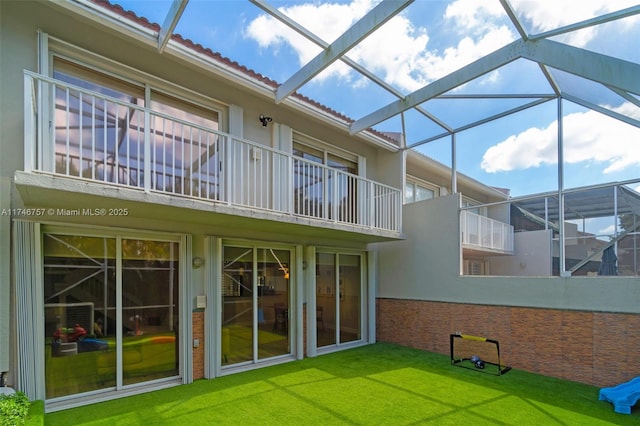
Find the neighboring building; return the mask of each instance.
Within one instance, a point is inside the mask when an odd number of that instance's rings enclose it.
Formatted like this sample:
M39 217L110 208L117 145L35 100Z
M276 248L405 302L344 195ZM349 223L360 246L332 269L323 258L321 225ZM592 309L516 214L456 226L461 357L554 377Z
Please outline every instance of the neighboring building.
M44 399L48 411L180 384L385 340L448 353L448 334L457 330L498 338L513 367L599 384L611 383L611 368L620 368L613 378L627 377L639 363L629 355L640 349L640 341L618 335L639 326L638 279L614 281L607 277L552 277L551 267L531 278L509 271L534 267L526 263L530 241L551 245L552 229L538 226L554 221L531 213L533 239L519 247L508 191L487 186L411 150L402 150L399 138L370 130L349 135L350 118L297 94L277 104L272 101L276 83L175 34L162 53L157 46L158 27L105 2L0 2L0 112L2 116L0 292L0 372L9 372L2 378L34 399ZM621 353L621 358L605 370L598 354ZM581 367L553 365L560 358Z

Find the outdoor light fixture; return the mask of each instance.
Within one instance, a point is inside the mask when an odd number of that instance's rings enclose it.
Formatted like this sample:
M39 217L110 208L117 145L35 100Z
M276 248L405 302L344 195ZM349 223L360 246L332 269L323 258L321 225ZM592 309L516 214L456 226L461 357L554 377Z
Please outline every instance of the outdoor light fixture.
M259 120L265 128L268 124L268 123L272 121L272 118L264 115L265 114L260 114L259 119Z
M195 269L200 268L204 263L204 259L200 257L194 257L192 260L192 264Z

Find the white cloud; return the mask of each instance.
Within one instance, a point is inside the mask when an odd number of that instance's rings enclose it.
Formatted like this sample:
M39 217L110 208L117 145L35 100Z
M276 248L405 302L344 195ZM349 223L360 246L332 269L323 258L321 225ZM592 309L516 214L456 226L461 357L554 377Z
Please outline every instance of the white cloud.
M588 162L603 166L603 173L619 172L627 168L640 166L640 129L593 111L568 114L563 120L564 144L564 160L570 164ZM544 128L530 128L517 135L512 136L488 149L483 156L481 167L485 172L492 173L557 164L557 120ZM640 120L640 112L632 103L626 103L613 110Z
M349 52L348 56L389 83L403 90L413 91L511 42L516 37L504 23L499 25L496 20L505 16L498 1L488 6L485 2L470 0L455 0L447 9L444 16L445 26L460 34L458 42L441 51L428 49L430 38L427 28L414 26L406 13L397 15ZM370 0L354 0L347 4L328 3L324 4L304 3L279 10L330 44L334 40L378 3ZM286 45L290 46L297 54L300 65L306 64L320 52L319 48L269 16L263 15L250 22L245 35L256 40L262 48L279 49ZM338 61L317 77L318 82L333 76L350 81L355 85L362 84L361 80L355 78L350 68Z
M506 26L501 26L495 28L476 39L469 37L465 37L459 42L457 46L448 48L440 56L436 53L430 53L426 59L427 73L428 80L432 81L466 65L504 46L514 40L514 36Z
M546 1L512 0L513 7L519 15L523 16L525 21L529 23L531 33L540 33L589 19L594 17L626 8L637 4L637 0L564 0L556 1L551 4ZM598 27L594 26L560 36L559 40L563 41L576 46L583 47L595 37L598 31ZM631 26L638 22L638 18L619 20L619 29Z
M331 43L343 33L374 6L374 2L370 0L355 0L348 4L327 3L323 4L307 3L279 9L282 13L303 26L326 42ZM260 47L266 49L277 49L288 45L294 50L301 66L312 60L322 49L269 15L262 15L251 21L245 32L246 36L257 41ZM319 77L325 79L333 75L347 77L351 69L338 61Z
M466 32L471 32L479 34L485 34L495 27L495 21L505 16L504 10L498 1L470 0L455 0L447 7L444 17L451 20L455 23L458 30Z
M614 235L617 229L615 225L611 225L607 226L598 230L596 234L599 235Z
M349 52L348 56L390 84L406 92L411 92L504 46L518 37L499 1L475 0L454 0L447 6L442 18L444 22L437 28L438 34L432 33L436 29L420 26L421 17L411 15L411 6L385 24ZM556 28L630 6L635 0L562 0L551 3L547 1L513 0L513 7L534 34ZM309 0L279 10L326 42L331 43L377 4L378 0L353 0L348 3L322 3ZM300 66L306 64L322 50L317 46L268 15L262 15L249 23L245 31L245 36L256 40L261 48L275 51L290 47L297 57ZM344 63L337 61L312 81L321 82L331 77L337 77L357 88L368 83ZM565 35L574 45L583 46L595 37L597 26ZM499 72L483 80L482 84L500 84ZM622 27L638 21L640 17L619 21ZM438 49L432 39L437 35Z

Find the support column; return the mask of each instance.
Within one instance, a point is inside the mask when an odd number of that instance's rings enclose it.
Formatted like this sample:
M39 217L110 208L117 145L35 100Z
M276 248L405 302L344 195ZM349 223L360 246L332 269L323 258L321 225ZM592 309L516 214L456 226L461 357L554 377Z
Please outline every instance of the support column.
M563 118L562 97L558 97L557 104L557 121L558 125L557 132L558 152L557 156L558 162L558 167L557 171L558 179L558 194L559 210L558 214L559 238L559 275L562 277L571 277L571 271L566 271L565 252L564 199L564 169L563 165L564 159L563 136Z

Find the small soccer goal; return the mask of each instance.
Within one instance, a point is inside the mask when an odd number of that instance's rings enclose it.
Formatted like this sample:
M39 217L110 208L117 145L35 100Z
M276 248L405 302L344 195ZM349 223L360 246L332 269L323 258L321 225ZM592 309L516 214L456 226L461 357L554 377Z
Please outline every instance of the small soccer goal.
M475 370L491 374L500 375L507 373L511 368L501 363L500 356L499 341L482 337L460 334L450 334L451 365Z

